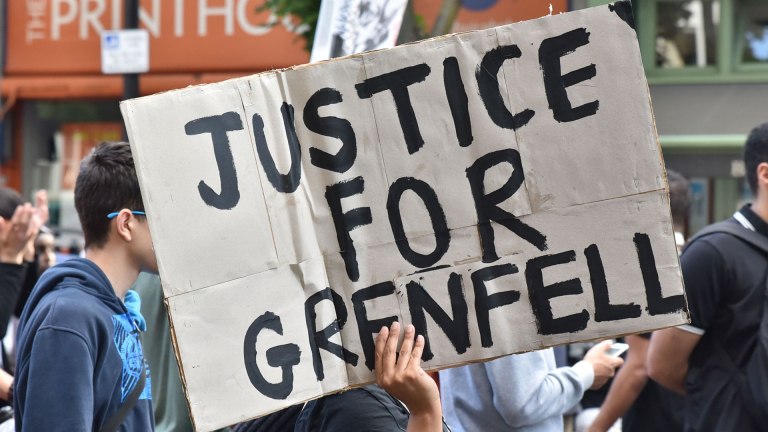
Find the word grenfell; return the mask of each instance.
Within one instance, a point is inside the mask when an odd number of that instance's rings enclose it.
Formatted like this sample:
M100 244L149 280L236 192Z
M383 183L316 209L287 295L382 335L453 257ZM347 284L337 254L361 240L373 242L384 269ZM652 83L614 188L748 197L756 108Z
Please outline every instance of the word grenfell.
M479 31L446 36L412 44L125 101L120 104L133 152L192 416L198 429L211 430L374 380L373 344L378 329L395 321L413 325L426 341L422 365L433 370L576 341L599 339L686 323L688 318L669 208L666 179L629 3L620 3Z
M555 297L584 294L581 281L577 278L544 285L543 273L546 268L576 261L576 254L573 250L532 258L525 263L524 280L533 314L540 334L574 333L585 329L591 317L597 322L639 318L643 312L639 304L612 304L599 249L594 243L583 250L595 305L594 317L585 309L566 316L555 317L550 303ZM451 272L446 286L424 286L422 281L412 280L406 284L407 303L417 333L425 336L426 343L422 359L429 361L434 357L429 342L430 331L426 319L427 315L445 335L457 354L464 354L471 345L468 302L461 273ZM361 357L329 339L342 330L349 314L341 295L329 287L310 296L305 303L306 321L313 365L317 380L322 381L325 377L321 348L355 367ZM253 321L245 336L243 359L251 383L263 394L276 399L284 399L292 392L294 376L292 368L300 362L300 350L298 345L289 343L267 349L264 354L269 366L282 368L282 380L276 383L268 382L260 371L257 360L259 356L255 348L259 334L267 329L282 334L282 322L280 316L268 310ZM489 348L493 346L493 335L490 314L492 310L513 304L521 299L521 292L517 290L489 293L487 283L496 279L519 273L518 267L510 262L481 268L469 273L470 286L474 294L474 313L482 347ZM372 371L374 367L374 335L381 327L397 320L397 316L369 320L366 302L384 296L396 296L396 288L394 282L384 282L356 291L351 298L366 367ZM644 281L648 315L667 314L682 310L685 305L683 295L663 297L648 235L637 233L633 240ZM316 309L321 301L333 302L337 318L334 323L318 330ZM430 292L448 296L452 310L449 315L431 296ZM512 283L516 288L522 284Z

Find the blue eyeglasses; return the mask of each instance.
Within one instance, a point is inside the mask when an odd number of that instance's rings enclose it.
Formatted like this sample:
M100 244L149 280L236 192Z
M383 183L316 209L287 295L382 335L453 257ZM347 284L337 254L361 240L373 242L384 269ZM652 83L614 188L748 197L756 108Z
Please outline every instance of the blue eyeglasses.
M116 217L120 212L118 210L117 212L113 212L108 214L107 217L108 219L112 219ZM132 209L131 213L135 215L141 215L146 216L146 213L143 211L133 211Z

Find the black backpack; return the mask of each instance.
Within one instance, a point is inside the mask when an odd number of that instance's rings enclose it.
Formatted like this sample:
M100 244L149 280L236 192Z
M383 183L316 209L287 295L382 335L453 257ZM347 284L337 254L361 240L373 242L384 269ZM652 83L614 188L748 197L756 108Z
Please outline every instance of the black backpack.
M757 425L768 425L768 281L767 279L762 304L762 314L755 347L744 368L740 370L722 346L716 343L713 355L719 356L721 363L730 370L733 381L738 387L745 408ZM768 238L739 224L723 221L709 226L701 230L689 241L688 245L703 237L716 233L724 233L736 237L764 254L768 260Z

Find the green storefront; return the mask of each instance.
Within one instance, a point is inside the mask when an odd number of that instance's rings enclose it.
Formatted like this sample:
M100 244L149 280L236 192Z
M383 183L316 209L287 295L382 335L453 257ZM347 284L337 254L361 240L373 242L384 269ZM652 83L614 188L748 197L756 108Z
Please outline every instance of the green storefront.
M755 125L768 121L768 0L633 0L639 41L650 89L657 126L667 168L679 171L691 180L694 201L688 231L692 233L708 223L730 216L738 206L751 198L743 179L744 171L740 153L746 136ZM572 0L572 9L611 3L603 0Z

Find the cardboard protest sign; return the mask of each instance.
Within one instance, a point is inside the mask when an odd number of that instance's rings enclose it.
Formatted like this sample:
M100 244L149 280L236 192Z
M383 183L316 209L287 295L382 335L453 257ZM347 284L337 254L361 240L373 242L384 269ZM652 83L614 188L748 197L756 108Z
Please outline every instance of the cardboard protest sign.
M211 430L372 380L374 338L379 329L395 320L413 324L429 341L424 354L425 368L440 368L574 341L595 339L686 323L687 313L669 211L665 175L634 29L626 2L482 31L447 36L397 48L126 101L122 109L134 153L192 415L198 430Z

